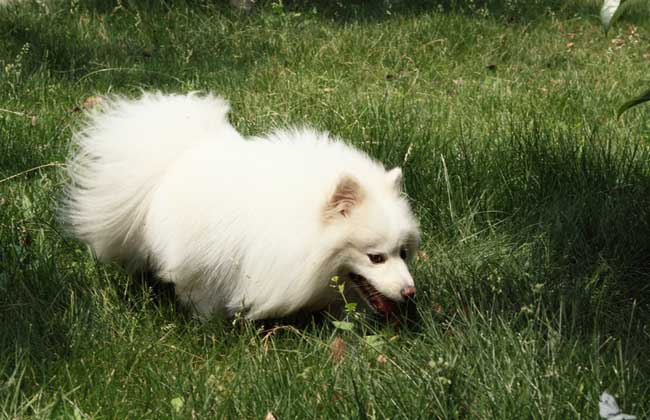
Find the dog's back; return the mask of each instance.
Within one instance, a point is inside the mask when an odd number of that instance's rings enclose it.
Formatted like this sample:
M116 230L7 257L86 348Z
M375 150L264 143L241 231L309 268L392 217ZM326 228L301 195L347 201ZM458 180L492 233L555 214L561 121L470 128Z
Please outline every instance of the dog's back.
M105 102L99 111L92 112L85 127L74 136L74 157L67 163L70 180L62 210L62 218L76 236L90 245L101 260L116 260L128 265L140 265L143 254L141 248L142 222L147 210L148 199L169 165L187 150L200 142L222 138L228 141L240 141L241 137L227 122L228 102L215 96L145 94L139 101L133 101L117 98Z

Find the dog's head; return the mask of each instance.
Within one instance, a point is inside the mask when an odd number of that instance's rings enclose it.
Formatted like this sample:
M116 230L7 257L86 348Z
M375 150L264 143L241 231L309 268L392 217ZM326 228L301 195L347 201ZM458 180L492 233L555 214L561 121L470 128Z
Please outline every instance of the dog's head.
M407 265L417 249L420 237L418 224L401 189L402 172L400 168L395 168L364 184L352 175L342 175L338 180L336 186L327 203L324 214L326 223L335 225L341 234L340 245L337 250L338 272L347 279L362 300L375 311L387 316L392 314L396 309L398 304L408 301L415 297L416 290L414 282Z

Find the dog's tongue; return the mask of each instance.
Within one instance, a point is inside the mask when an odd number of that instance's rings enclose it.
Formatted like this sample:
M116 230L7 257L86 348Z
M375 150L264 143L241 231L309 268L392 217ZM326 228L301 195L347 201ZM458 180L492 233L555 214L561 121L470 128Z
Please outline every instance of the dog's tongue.
M370 298L370 302L376 310L386 315L390 315L394 311L395 303L391 300L381 295L376 295Z

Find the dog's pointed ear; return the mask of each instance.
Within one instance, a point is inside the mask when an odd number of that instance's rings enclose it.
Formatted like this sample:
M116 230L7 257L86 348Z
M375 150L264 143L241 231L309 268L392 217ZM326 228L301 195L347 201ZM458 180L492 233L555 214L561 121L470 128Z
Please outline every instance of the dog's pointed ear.
M349 215L353 208L359 205L363 199L363 189L354 177L347 175L343 175L340 179L337 184L334 192L328 200L325 210L325 219L327 220L341 216L346 217Z
M402 190L402 171L400 167L396 167L388 172L387 171L386 178L388 182L388 185L395 189L396 191L401 192Z

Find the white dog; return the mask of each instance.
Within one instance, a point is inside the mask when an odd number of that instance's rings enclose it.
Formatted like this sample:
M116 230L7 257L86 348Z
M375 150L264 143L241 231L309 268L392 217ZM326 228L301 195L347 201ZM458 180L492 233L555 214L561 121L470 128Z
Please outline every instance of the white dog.
M102 110L91 113L87 126L75 135L76 151L68 166L70 179L62 214L76 236L90 245L100 260L119 262L132 269L151 269L162 281L174 283L177 297L203 319L215 313L228 317L238 313L250 319L279 318L300 310L321 311L341 299L329 280L338 275L370 308L385 315L392 313L396 304L415 295L415 285L406 264L419 245L419 227L401 190L401 169L386 170L366 155L327 134L307 129L278 130L268 136L245 139L227 122L229 104L216 96L145 94L140 100L114 99L103 103Z

